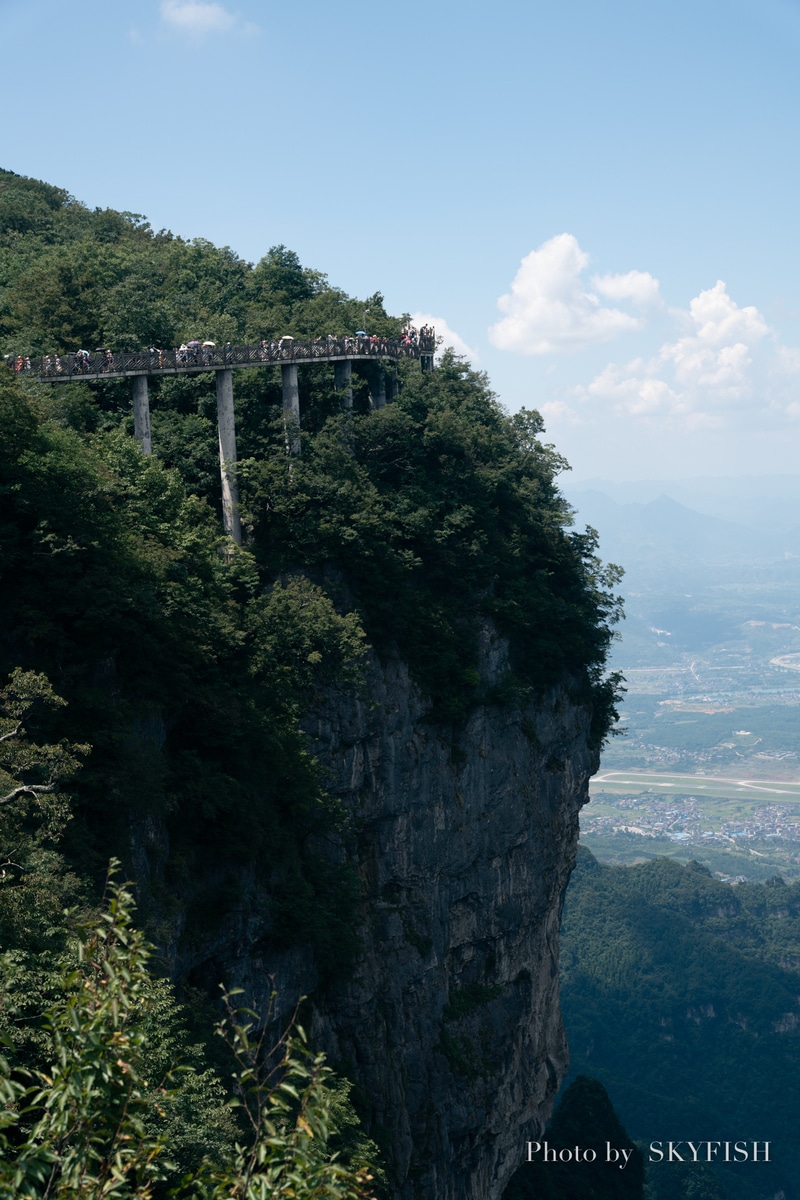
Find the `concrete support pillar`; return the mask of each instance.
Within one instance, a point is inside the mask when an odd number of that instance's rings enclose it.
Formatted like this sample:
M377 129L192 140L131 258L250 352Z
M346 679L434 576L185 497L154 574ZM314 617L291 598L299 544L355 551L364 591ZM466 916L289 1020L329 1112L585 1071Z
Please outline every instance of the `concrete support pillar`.
M376 410L385 406L386 402L386 391L385 368L381 365L376 365L370 364L367 370L369 381L369 405L371 410Z
M241 529L238 486L235 474L235 466L237 459L235 430L232 371L227 369L215 371L218 421L223 520L225 532L237 545L241 545Z
M148 386L148 379L146 375L134 375L132 379L132 389L134 420L134 433L143 453L148 456L152 454L152 446Z
M300 414L298 372L297 365L293 363L284 363L281 368L282 374L282 391L283 411L287 451L292 454L297 455L301 454L300 429Z
M386 380L385 369L383 365L379 365L377 371L375 391L373 397L373 408L380 409L386 405Z
M342 392L341 403L342 409L352 409L353 403L352 376L352 362L349 358L341 361L335 361L334 368L334 386L336 391Z
M400 387L399 375L396 366L391 375L391 387L390 391L391 399L393 400L399 396Z

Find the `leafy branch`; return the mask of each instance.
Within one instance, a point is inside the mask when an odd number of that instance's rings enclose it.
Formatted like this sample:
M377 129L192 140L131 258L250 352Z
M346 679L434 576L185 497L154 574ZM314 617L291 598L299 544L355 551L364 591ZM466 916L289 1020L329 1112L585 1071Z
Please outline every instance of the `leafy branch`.
M57 743L41 744L29 740L29 725L40 713L64 707L67 702L55 693L46 676L18 668L13 670L0 696L0 807L9 804L26 795L36 798L57 792L62 784L79 770L82 758L90 752L90 746L61 741Z
M58 997L46 1015L50 1067L16 1072L1 1058L0 1067L0 1200L155 1200L176 1170L168 1155L168 1114L180 1100L197 1096L195 1072L190 1064L174 1063L155 1084L148 1076L152 1065L153 1017L158 1018L161 989L148 970L153 950L133 924L134 902L128 887L113 880L120 865L112 859L104 909L63 963ZM234 1097L227 1106L245 1110L250 1137L243 1144L227 1145L214 1161L208 1156L168 1194L182 1200L371 1200L370 1169L349 1166L330 1151L329 1140L334 1130L332 1076L321 1055L310 1052L300 1027L289 1027L267 1053L265 1024L250 1010L236 1008L229 993L219 1031L234 1056Z

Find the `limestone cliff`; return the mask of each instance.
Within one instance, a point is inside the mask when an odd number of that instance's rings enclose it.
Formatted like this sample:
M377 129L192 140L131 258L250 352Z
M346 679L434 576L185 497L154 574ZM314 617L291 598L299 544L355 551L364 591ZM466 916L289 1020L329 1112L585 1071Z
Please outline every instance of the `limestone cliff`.
M425 703L399 659L382 664L372 658L363 696L329 695L306 723L316 752L329 772L329 788L343 799L355 821L362 895L362 951L352 972L313 1006L312 1042L353 1079L371 1104L371 1130L386 1148L394 1195L400 1200L496 1200L523 1156L525 1140L541 1132L568 1060L558 1001L558 939L562 900L576 852L578 816L596 760L588 744L588 713L569 700L566 688L552 690L527 711L487 706L473 712L456 753L425 720ZM264 1004L271 974L279 994L287 999L314 990L313 966L300 951L274 958L247 949L246 938L227 960L227 974ZM483 646L483 674L491 681L505 671L506 644L486 633Z

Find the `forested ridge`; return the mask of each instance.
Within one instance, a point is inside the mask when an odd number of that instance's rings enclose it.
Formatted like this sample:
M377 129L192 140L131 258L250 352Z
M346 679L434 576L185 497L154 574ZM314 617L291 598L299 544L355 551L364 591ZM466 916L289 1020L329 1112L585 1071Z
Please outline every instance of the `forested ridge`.
M132 437L129 390L124 380L47 387L0 372L0 568L2 572L0 785L11 800L0 806L0 931L5 952L2 1015L15 1088L26 1086L22 1069L47 1072L53 1053L80 1060L85 1043L65 1052L61 1040L83 986L98 999L72 1027L84 1036L103 1015L102 987L119 975L117 913L126 931L131 921L128 892L111 892L113 908L99 908L109 858L117 856L138 885L139 920L173 965L184 947L207 938L228 910L268 905L269 945L313 945L323 981L347 969L354 947L355 874L320 851L326 837L351 845L350 818L330 796L298 725L317 695L333 687L360 688L366 650L403 657L429 703L430 720L458 754L459 731L475 704L521 702L560 682L586 707L598 745L613 719L616 682L604 676L605 657L618 609L614 574L598 563L593 535L574 533L555 479L565 464L544 442L536 412L506 416L483 375L447 353L433 374L402 363L399 397L382 411L367 412L368 377L356 382L354 412L343 415L325 367L302 370L303 457L286 459L277 375L257 370L237 373L236 395L244 542L240 551L222 537L212 375L160 380L151 387L154 457L143 457ZM174 344L194 336L245 342L283 334L352 333L357 326L389 337L401 328L377 293L363 302L347 296L279 245L252 267L226 248L152 232L141 216L89 210L58 188L0 171L0 352L10 354ZM11 1194L66 1196L165 1194L184 1171L201 1171L198 1130L215 1129L217 1183L197 1175L196 1194L217 1195L236 1133L235 1115L218 1118L225 1096L204 1029L211 1028L202 1000L184 986L184 1011L154 979L152 958L125 932L134 960L122 962L139 990L125 1026L141 1056L124 1068L106 1064L111 1096L173 1057L190 1067L169 1138L185 1148L164 1179L140 1159L118 1170L89 1156L70 1183L55 1145L84 1135L41 1125L41 1093L24 1093L29 1108L8 1134L35 1164ZM477 670L478 633L487 620L511 640L511 671L488 693ZM326 1091L312 1063L304 1120L325 1122ZM367 1186L352 1174L322 1194ZM352 1113L342 1101L338 1126L351 1129ZM167 1044L152 1040L157 1016ZM117 941L102 940L111 921Z
M782 1191L789 1200L796 1195L800 1060L800 1028L798 1023L800 920L800 884L786 885L779 877L762 884L724 885L696 862L684 867L668 858L633 867L605 867L583 848L567 894L561 942L561 1005L572 1054L572 1072L593 1075L605 1085L629 1134L647 1144L652 1140L748 1139L771 1142L771 1164L714 1165L701 1185L671 1181L659 1191L663 1169L651 1168L654 1196L726 1196L733 1200L759 1200ZM691 1179L691 1169L672 1168Z
M800 1060L800 884L787 885L780 878L730 887L696 862L683 866L667 857L632 867L607 866L581 847L566 899L561 935L560 977L562 1010L570 1046L571 1066L566 1086L544 1138L554 1148L597 1147L598 1163L543 1162L541 1153L517 1170L504 1200L586 1200L646 1196L648 1200L772 1200L777 1195L796 1198ZM704 1163L706 1140L770 1143L770 1162ZM633 1146L632 1137L640 1149L644 1169L616 1176L603 1165L605 1143ZM650 1155L650 1143L687 1142L698 1144L701 1162L692 1163L690 1150L676 1146L684 1161L667 1162Z

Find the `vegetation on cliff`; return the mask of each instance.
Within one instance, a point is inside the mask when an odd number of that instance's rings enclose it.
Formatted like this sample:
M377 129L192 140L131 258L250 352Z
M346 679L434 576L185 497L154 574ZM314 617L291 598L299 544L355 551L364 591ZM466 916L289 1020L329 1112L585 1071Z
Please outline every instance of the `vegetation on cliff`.
M134 903L128 889L112 881L96 926L85 928L74 946L61 956L55 990L40 1035L44 1068L0 1061L0 1196L20 1200L157 1200L168 1195L178 1200L260 1200L282 1196L303 1200L369 1200L373 1175L357 1161L376 1149L367 1143L353 1151L350 1164L340 1160L332 1146L341 1127L342 1097L332 1087L332 1073L306 1047L301 1030L285 1032L267 1054L253 1029L257 1014L235 1010L228 996L226 1017L217 1029L230 1049L235 1094L228 1100L216 1072L199 1064L197 1048L187 1045L179 1011L165 982L154 979L147 967L153 952L132 924Z
M233 549L221 535L212 377L159 380L152 386L154 457L144 458L131 436L130 398L125 380L49 387L0 371L0 595L0 681L6 680L4 732L11 733L20 684L38 678L42 691L12 742L60 749L64 792L51 801L44 760L7 761L7 775L29 786L0 809L0 926L6 939L5 1012L14 1065L46 1072L49 1033L25 997L56 995L76 925L64 908L95 912L108 858L118 855L137 876L141 913L151 937L172 955L203 945L231 912L256 923L271 951L299 941L314 950L322 981L347 967L354 943L356 878L337 847L349 847L348 816L329 795L298 724L323 689L360 687L366 647L405 657L441 736L455 744L471 709L482 703L522 703L561 683L586 710L598 745L613 721L617 681L604 675L605 656L619 611L614 572L599 565L592 534L575 534L555 480L565 464L544 442L537 413L505 414L482 375L448 353L432 375L402 365L399 396L382 411L368 413L369 373L355 379L355 410L343 415L327 367L301 370L303 457L286 459L278 383L274 370L238 371L235 384L245 546ZM347 296L278 245L253 267L225 248L153 232L138 215L87 210L60 189L0 171L0 352L13 355L100 346L173 345L197 335L219 341L366 329L391 336L401 328L377 293L363 302ZM478 637L488 621L510 639L511 671L489 691L478 672Z
M153 390L154 458L143 458L131 437L127 382L27 386L10 372L0 381L0 533L3 579L0 678L17 667L45 673L69 704L54 717L59 735L94 748L74 787L74 817L65 836L70 859L101 878L109 853L124 853L132 828L161 822L167 833L162 850L151 846L153 879L172 879L160 907L202 868L214 882L202 890L211 908L248 863L274 896L275 930L314 941L332 969L350 937L346 875L317 852L321 831L344 828L299 734L297 719L320 687L356 685L366 635L381 654L399 650L431 702L431 714L452 736L472 706L489 700L522 699L565 679L591 715L598 743L613 720L615 681L603 677L604 660L618 611L614 573L599 566L592 535L573 533L555 481L563 460L540 440L541 422L535 412L506 416L482 376L449 355L432 375L409 365L398 399L379 412L341 414L327 367L302 371L303 455L289 462L280 425L279 383L270 369L236 373L241 488L247 533L245 550L221 554L211 377L162 380ZM166 344L200 331L217 337L351 330L354 323L393 332L378 296L355 302L279 246L254 267L205 242L185 243L126 213L90 212L58 188L0 172L0 347L7 352L63 348L75 343ZM478 633L488 619L510 638L513 672L490 697L477 672ZM111 320L114 313L141 314L128 334Z

